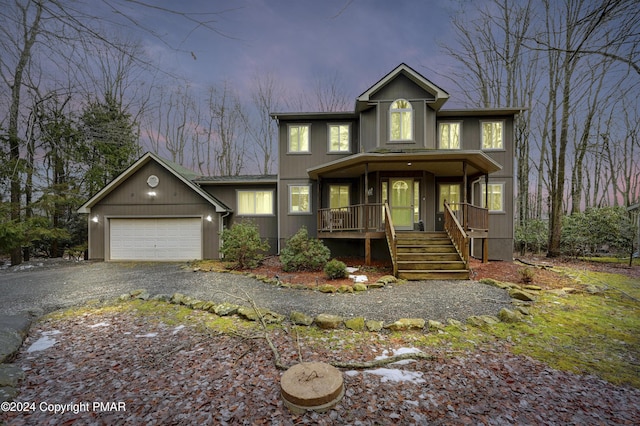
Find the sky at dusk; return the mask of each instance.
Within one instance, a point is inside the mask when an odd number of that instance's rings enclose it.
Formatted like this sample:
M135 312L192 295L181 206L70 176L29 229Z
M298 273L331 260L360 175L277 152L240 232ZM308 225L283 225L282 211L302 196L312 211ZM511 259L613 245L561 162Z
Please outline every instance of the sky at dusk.
M451 59L442 53L438 43L452 40L453 32L449 17L469 2L462 0L396 0L392 1L378 0L253 0L221 1L189 0L181 3L170 1L151 1L147 3L183 12L197 12L196 20L214 19L212 25L217 32L202 28L180 16L130 3L119 11L157 34L153 36L146 31L137 31L135 35L143 39L145 50L164 70L184 77L195 87L218 83L227 80L242 94L251 84L253 74L269 71L287 85L291 92L298 93L318 79L329 79L335 75L352 100L403 61L454 95L455 90L443 75L451 64ZM213 11L216 15L203 15Z

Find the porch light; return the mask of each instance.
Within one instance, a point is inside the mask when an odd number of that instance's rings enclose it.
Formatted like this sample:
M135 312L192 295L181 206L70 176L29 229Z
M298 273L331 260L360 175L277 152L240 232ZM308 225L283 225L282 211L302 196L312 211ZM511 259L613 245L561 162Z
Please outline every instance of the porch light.
M212 217L211 215L207 215L206 218L206 219L208 222L212 222Z
M413 163L409 162L408 161L407 166L411 166L412 164Z
M153 198L154 197L157 195L156 191L150 191L149 190L148 195Z
M96 215L94 216L93 216L91 220L93 221L91 222L98 223L99 221L99 217L100 216Z

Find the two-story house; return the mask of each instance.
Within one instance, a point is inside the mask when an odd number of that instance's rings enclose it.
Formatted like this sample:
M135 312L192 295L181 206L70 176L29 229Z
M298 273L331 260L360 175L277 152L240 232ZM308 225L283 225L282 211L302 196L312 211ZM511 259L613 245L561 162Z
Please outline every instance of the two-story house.
M251 219L258 223L262 236L269 239L274 254L302 226L326 243L334 256L360 256L369 261L373 258L390 259L397 275L411 279L448 278L468 278L468 258L469 254L485 259L511 259L513 250L514 182L513 117L523 109L442 109L450 95L406 64L401 64L356 98L354 111L306 113L273 112L279 131L279 167L277 176L198 177L149 153L79 210L90 214L89 253L92 258L115 259L113 249L121 244L119 234L111 229L125 223L132 229L139 229L144 220L162 219L171 228L174 219L185 219L178 195L180 185L191 194L190 204L200 206L190 215L194 249L187 255L193 257L199 249L202 257L215 257L220 243L218 236L211 233L242 219ZM109 199L117 196L117 189L138 175L137 192L127 189L115 203L129 202L131 208L109 213ZM162 172L174 184L166 195L174 195L160 201L159 185L150 187L150 174ZM164 213L157 209L158 203L166 206ZM138 248L136 256L146 251ZM150 166L155 171L143 171Z

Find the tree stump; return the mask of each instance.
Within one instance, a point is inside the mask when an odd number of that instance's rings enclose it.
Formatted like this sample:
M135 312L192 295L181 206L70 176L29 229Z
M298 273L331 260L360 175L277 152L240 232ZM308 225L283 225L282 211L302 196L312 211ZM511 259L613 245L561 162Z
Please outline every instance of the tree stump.
M344 390L342 373L336 368L326 363L318 362L304 362L296 365L288 369L281 378L281 393L284 403L293 413L300 414L312 410L318 412L323 412L333 407L341 400L344 394Z

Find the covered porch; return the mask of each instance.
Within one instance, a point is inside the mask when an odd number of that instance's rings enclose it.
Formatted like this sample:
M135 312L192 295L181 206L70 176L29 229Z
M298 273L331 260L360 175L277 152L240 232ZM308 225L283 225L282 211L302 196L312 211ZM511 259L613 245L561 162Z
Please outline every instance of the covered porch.
M317 181L317 237L324 239L355 239L364 241L366 263L371 263L371 240L387 239L394 267L398 260L393 248L397 241L397 235L410 232L431 235L435 232L445 232L455 246L466 268L468 264L471 237L483 239L482 257L485 262L488 257L487 242L489 230L488 210L471 204L471 182L482 179L487 183L489 174L500 170L500 166L484 153L480 151L438 151L428 150L415 152L381 153L364 153L351 156L308 170L309 176ZM439 189L442 182L454 182L459 189L456 200L446 200ZM338 206L332 196L334 187L345 183L349 184L348 202L343 201Z

